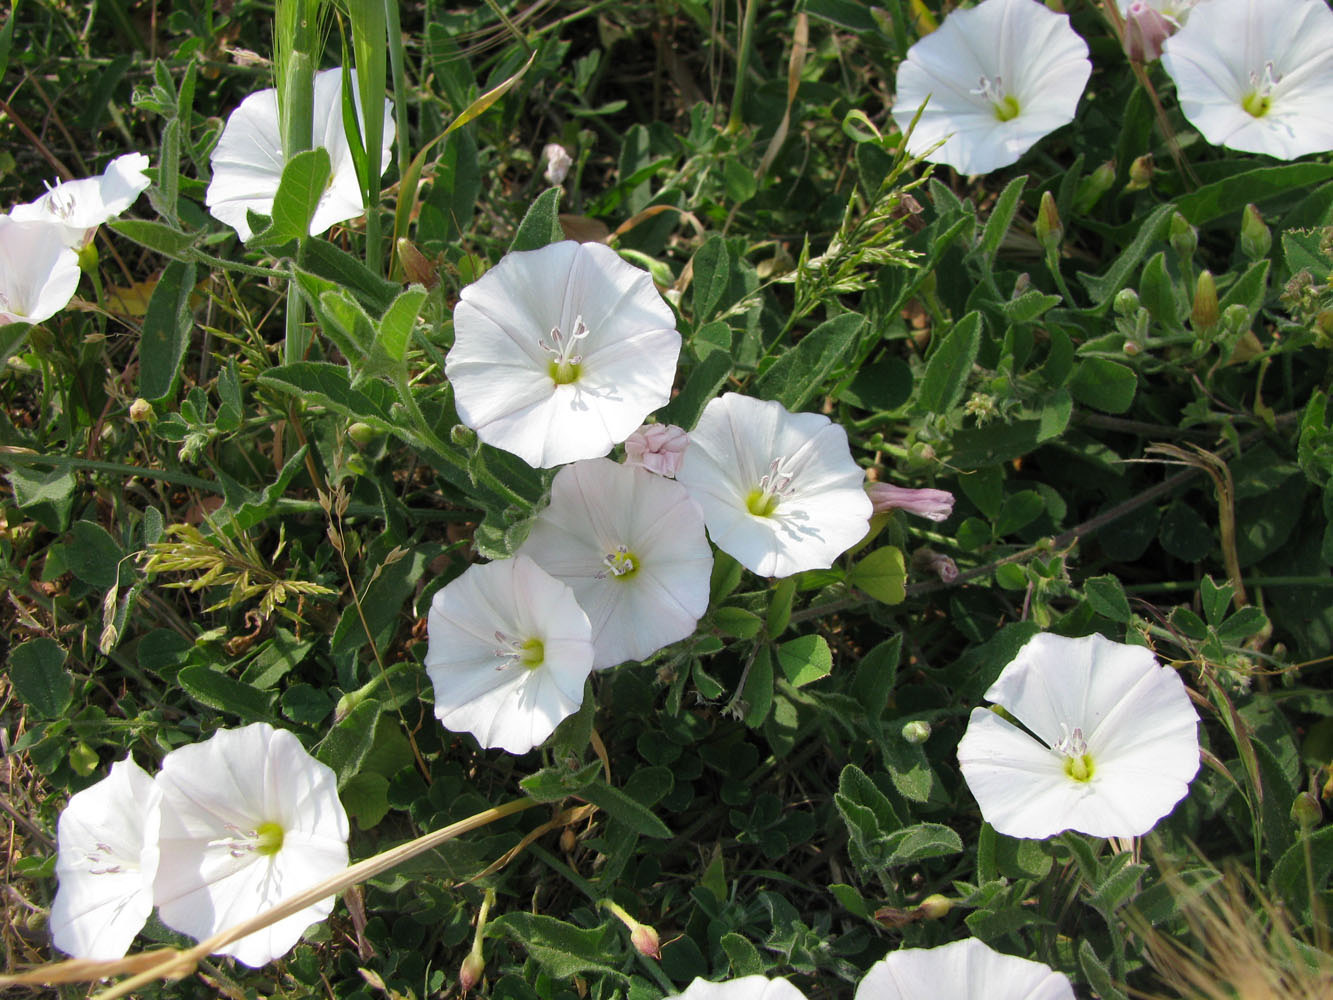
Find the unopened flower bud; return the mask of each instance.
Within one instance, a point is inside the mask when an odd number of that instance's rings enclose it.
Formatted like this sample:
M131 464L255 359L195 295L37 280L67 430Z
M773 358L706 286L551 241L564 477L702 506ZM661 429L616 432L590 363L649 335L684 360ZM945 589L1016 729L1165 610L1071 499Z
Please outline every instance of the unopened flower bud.
M1294 798L1290 813L1291 818L1302 830L1307 831L1311 829L1322 820L1322 810L1318 798L1307 791L1303 791Z
M1114 162L1107 161L1080 180L1074 199L1074 212L1079 215L1086 213L1092 209L1100 199L1114 184L1116 171Z
M929 723L923 720L913 720L903 726L901 732L902 739L909 744L918 745L925 743L931 735L931 727Z
M689 441L688 434L684 429L674 425L653 423L643 425L631 434L625 442L626 459L624 464L641 466L649 471L668 478L674 478L679 468Z
M1174 251L1183 259L1191 259L1198 245L1197 231L1180 212L1175 212L1172 216L1169 229L1169 241Z
M364 422L358 421L349 425L347 432L354 445L359 449L363 449L371 445L378 435L374 428Z
M461 447L470 448L476 443L476 436L475 431L463 424L455 424L450 431L450 438L453 443Z
M576 848L578 843L578 839L572 828L566 827L562 833L559 842L562 852L568 854L573 852Z
M944 583L948 584L953 582L957 579L959 572L956 564L952 558L926 547L916 549L912 556L913 565L921 570L933 573Z
M399 261L409 282L422 285L429 291L439 284L440 276L438 266L423 254L409 239L403 237L398 239L396 246Z
M135 422L143 422L149 420L153 414L153 409L150 403L142 398L136 398L131 404L129 408L129 415L131 420Z
M1063 240L1063 228L1056 204L1051 192L1047 190L1042 193L1035 226L1035 232L1038 240L1048 253L1056 251Z
M465 958L461 964L458 976L459 987L462 994L466 994L479 983L485 968L485 962L479 950L472 950Z
M1205 269L1201 271L1197 279L1191 314L1191 325L1196 333L1206 333L1218 324L1220 317L1220 311L1215 282L1211 272Z
M922 901L919 908L926 919L941 919L949 913L952 907L952 903L950 899L940 894L933 894Z
M955 500L953 494L947 491L927 488L914 489L895 486L890 483L867 483L865 490L872 501L874 513L879 514L898 509L938 522L946 521L952 513Z
M1245 306L1238 303L1233 303L1224 310L1221 317L1222 328L1227 337L1239 338L1250 329L1250 316L1249 311Z
M1140 307L1140 299L1138 294L1133 288L1124 288L1115 296L1113 303L1116 313L1122 315L1133 315Z
M1124 32L1124 50L1131 61L1141 63L1155 61L1161 57L1163 43L1176 30L1176 25L1163 14L1142 0L1134 0L1125 11Z
M564 147L556 143L549 143L543 149L542 154L547 163L545 177L549 184L556 186L562 185L573 162L572 158Z
M653 927L645 924L638 924L631 932L631 942L639 953L656 960L661 960L661 951L659 935Z
M1154 170L1154 163L1152 154L1144 154L1133 161L1129 170L1129 179L1124 189L1127 193L1147 189L1150 185Z
M1247 204L1242 214L1241 231L1241 248L1246 257L1254 261L1268 256L1272 243L1271 231L1264 221L1262 216L1254 204Z

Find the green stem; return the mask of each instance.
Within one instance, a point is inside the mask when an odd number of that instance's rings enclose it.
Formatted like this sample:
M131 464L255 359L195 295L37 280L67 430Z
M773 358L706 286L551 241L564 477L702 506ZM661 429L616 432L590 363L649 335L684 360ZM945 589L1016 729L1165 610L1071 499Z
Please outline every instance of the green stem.
M730 115L725 131L729 135L737 134L743 126L743 114L742 109L745 85L753 44L753 30L758 5L755 0L747 0L742 22L737 65L735 87Z

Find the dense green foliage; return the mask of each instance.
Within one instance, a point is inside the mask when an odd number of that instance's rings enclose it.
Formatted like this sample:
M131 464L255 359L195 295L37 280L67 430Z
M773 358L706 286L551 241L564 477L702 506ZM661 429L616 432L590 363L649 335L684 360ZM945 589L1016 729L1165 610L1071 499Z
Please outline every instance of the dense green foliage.
M403 4L399 68L352 38L365 13L330 18L314 66L377 62L401 130L374 218L303 237L324 167L313 152L289 166L271 228L247 247L203 208L210 150L229 111L272 81L273 11L264 3L21 3L7 22L0 189L6 205L36 198L40 176L96 174L114 152L148 152L155 183L132 211L100 232L76 303L40 326L0 328L1 553L8 663L0 685L0 731L6 753L5 972L54 958L41 918L54 892L54 829L62 802L130 752L144 766L218 728L263 720L288 729L337 773L356 860L524 794L549 802L446 844L357 889L286 958L257 971L220 961L142 996L427 997L453 992L485 891L493 889L479 993L506 1000L649 999L681 991L694 976L788 975L812 997L849 997L865 969L888 950L974 937L1069 973L1082 997L1166 988L1147 960L1150 930L1191 941L1182 899L1238 865L1306 941L1319 937L1333 856L1329 826L1293 817L1298 792L1319 797L1333 761L1333 414L1327 413L1333 300L1333 162L1327 154L1289 163L1208 147L1178 114L1169 80L1149 67L1162 118L1095 3L1065 2L1096 67L1078 117L1007 170L974 179L906 160L888 112L895 67L918 34L917 2L758 4L647 3ZM658 419L691 428L708 400L728 389L827 414L847 429L855 459L881 481L952 490L958 505L942 525L896 513L834 567L769 582L718 553L709 612L691 639L591 679L582 708L542 750L515 758L439 727L422 661L430 596L476 560L511 556L552 480L460 427L443 369L458 291L510 249L539 247L568 234L605 239L651 273L677 312L684 343L674 398ZM953 756L970 711L1022 643L1041 629L1149 644L1195 694L1206 761L1184 802L1141 841L1011 840L984 824ZM661 961L638 954L606 899L660 932ZM575 161L562 191L542 179L544 144L561 142ZM439 138L480 96L523 72L491 107ZM930 573L925 548L955 560L956 581ZM151 921L141 945L187 943ZM933 893L953 900L945 915L917 909ZM1035 225L1048 192L1061 228ZM1251 898L1257 927L1276 918Z

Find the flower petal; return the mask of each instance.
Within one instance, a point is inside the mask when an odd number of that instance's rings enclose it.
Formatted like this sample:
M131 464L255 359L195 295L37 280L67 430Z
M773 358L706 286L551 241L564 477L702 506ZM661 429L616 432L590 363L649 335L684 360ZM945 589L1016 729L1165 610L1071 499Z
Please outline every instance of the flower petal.
M935 1000L942 997L981 998L988 1000L1075 1000L1072 985L1066 976L1041 963L998 952L973 937L937 947L898 949L870 967L858 986L854 1000Z

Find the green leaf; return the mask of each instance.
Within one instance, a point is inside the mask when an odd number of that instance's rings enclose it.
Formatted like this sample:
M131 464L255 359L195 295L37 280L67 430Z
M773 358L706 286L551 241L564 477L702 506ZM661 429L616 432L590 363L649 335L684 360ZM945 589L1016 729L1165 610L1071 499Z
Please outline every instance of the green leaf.
M361 261L324 239L309 238L301 241L297 257L297 267L351 292L372 315L380 315L390 306L401 290L401 285L387 281L367 268Z
M1174 284L1165 267L1166 253L1162 251L1154 255L1145 267L1140 278L1138 293L1142 304L1157 321L1169 327L1178 325L1180 317L1180 305Z
M723 934L719 942L730 963L732 977L740 977L763 974L767 970L767 966L757 948L746 938L734 931Z
M521 779L519 785L526 795L540 802L556 802L575 794L579 794L597 779L601 766L600 761L595 761L573 769L560 765L545 768Z
M338 778L340 789L357 774L364 759L370 751L374 742L374 730L382 708L381 703L372 697L361 702L331 728L315 754L316 759L330 767Z
M1333 163L1308 162L1257 168L1232 175L1219 181L1205 185L1177 200L1176 206L1191 224L1198 226L1222 217L1239 214L1247 204L1260 202L1267 198L1312 187L1333 178Z
M753 383L753 394L763 399L775 399L792 412L799 410L825 385L855 345L864 323L864 317L857 313L845 313L823 323L807 334L792 348L783 352L773 364Z
M1103 1000L1126 1000L1126 994L1116 986L1112 977L1105 964L1099 957L1089 941L1085 939L1080 942L1078 953L1080 964L1089 983Z
M1109 304L1109 300L1126 285L1151 247L1166 237L1176 205L1169 203L1160 206L1144 221L1134 239L1102 276L1080 273L1078 277L1088 289L1091 296L1098 305Z
M977 251L989 270L1015 215L1025 185L1028 178L1024 175L1013 179L1006 186L996 201L984 229Z
M1110 414L1121 414L1128 410L1133 400L1137 387L1137 377L1131 368L1108 359L1098 358L1086 358L1077 365L1070 387L1074 399L1083 404Z
M64 668L66 653L60 645L50 638L39 637L15 646L10 654L8 665L8 679L20 699L36 716L46 719L61 718L72 703L71 676Z
M194 289L196 272L194 265L171 260L164 270L151 296L144 318L139 350L139 395L152 402L163 400L170 394L177 377L194 324L189 307L189 299Z
M1214 626L1219 625L1225 619L1228 607L1234 597L1234 587L1229 581L1225 581L1219 586L1210 575L1205 575L1199 582L1201 604L1207 624Z
M328 150L318 146L294 155L286 162L274 200L270 224L267 229L252 236L246 245L263 248L276 248L309 236L311 220L327 188L331 172L331 164Z
M766 620L766 630L769 636L775 638L785 631L789 623L796 589L796 577L786 577L779 582L773 592Z
M1133 896L1137 894L1138 886L1143 874L1148 870L1147 864L1132 863L1132 855L1126 853L1117 855L1108 862L1105 875L1088 897L1088 903L1108 916L1122 906Z
M748 728L759 728L766 720L773 705L774 675L771 655L767 645L762 645L757 651L742 693L742 700L748 705L744 721Z
M519 943L547 974L558 979L566 979L585 972L593 972L625 980L625 976L602 960L610 951L606 943L607 927L584 929L548 916L520 911L511 911L491 920L486 927L488 936L504 935Z
M896 546L881 546L854 564L848 574L848 582L884 604L891 605L901 603L906 597L905 585L907 573L903 553Z
M857 666L851 688L852 694L863 706L869 719L877 719L883 713L895 684L901 655L902 633L897 634L878 644L865 655Z
M121 219L108 222L107 227L137 244L162 255L176 260L188 262L191 258L189 252L196 242L198 237L162 223L149 220Z
M519 226L509 247L509 252L535 250L565 239L559 223L558 205L563 192L561 188L550 188L537 197L529 208Z
M353 419L365 421L383 432L392 432L396 426L389 412L395 398L389 386L373 381L367 381L357 388L352 388L346 368L327 362L298 362L272 368L258 375L259 382L287 393L304 397L309 402L324 406Z
M71 540L64 548L66 566L82 581L98 588L107 589L115 585L119 577L119 567L124 554L120 547L106 530L94 522L81 520L71 524Z
M1088 602L1096 613L1118 623L1127 623L1130 617L1130 608L1119 580L1110 574L1086 580L1084 587L1084 593Z
M1309 885L1313 884L1317 893L1327 893L1328 878L1333 871L1333 826L1326 825L1308 835L1308 848L1310 863L1308 873L1306 860L1307 844L1298 841L1281 855L1270 876L1270 883L1275 893L1284 899L1299 913L1309 915L1311 907Z
M921 381L917 397L917 412L940 414L949 410L961 400L980 347L982 327L981 314L974 310L957 322L945 335L928 359L924 376Z
M713 624L725 635L744 639L753 638L763 629L763 622L756 614L742 608L727 606L716 609L712 616Z
M832 654L825 639L818 635L806 635L780 644L777 648L778 663L789 681L796 687L801 687L827 676L832 670Z
M890 833L884 840L888 853L887 864L900 864L959 853L963 850L962 840L954 830L941 824L931 823L922 823Z
M719 390L727 381L731 371L732 359L729 352L719 350L709 354L692 369L682 389L659 413L658 417L661 422L674 424L693 429L708 402L717 396Z
M618 788L602 783L595 782L581 789L579 796L595 804L615 820L622 823L640 835L661 839L670 839L673 835L670 829L650 810Z
M1005 497L995 524L995 537L1003 537L1018 531L1035 521L1045 510L1045 503L1041 495L1033 490L1023 490Z
M402 362L414 327L421 308L427 297L426 289L418 285L413 285L401 293L385 312L380 322L377 344L393 362Z
M389 780L381 774L367 771L355 774L339 790L339 798L348 813L362 830L373 828L382 820L389 810L388 794Z
M272 696L206 666L190 666L182 669L177 676L177 681L183 690L193 699L206 707L234 715L247 722L262 721L274 721L271 712Z
M692 260L693 276L691 287L692 317L696 326L701 325L714 311L731 282L731 262L729 250L724 239L716 234L708 238L696 252Z

